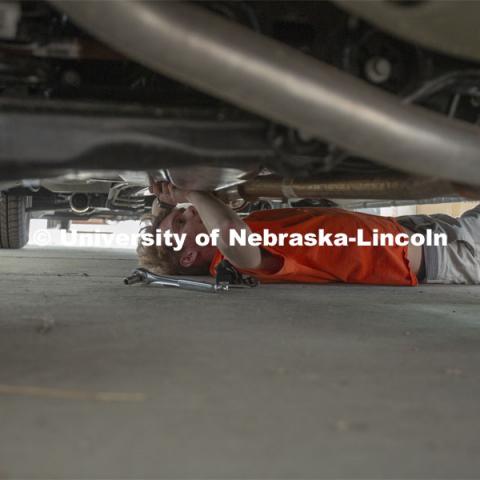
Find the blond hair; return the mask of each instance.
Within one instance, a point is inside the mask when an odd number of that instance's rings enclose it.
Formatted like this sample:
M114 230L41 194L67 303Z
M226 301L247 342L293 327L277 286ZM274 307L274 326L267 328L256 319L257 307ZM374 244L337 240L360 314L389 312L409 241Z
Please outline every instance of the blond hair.
M161 275L174 275L179 273L179 265L173 251L165 246L161 245L144 245L139 237L139 240L136 251L138 256L139 265L154 273ZM167 209L162 209L157 216L150 214L144 215L141 219L142 224L147 222L151 223L141 228L140 233L145 233L150 235L154 238L159 225L164 218L172 211Z

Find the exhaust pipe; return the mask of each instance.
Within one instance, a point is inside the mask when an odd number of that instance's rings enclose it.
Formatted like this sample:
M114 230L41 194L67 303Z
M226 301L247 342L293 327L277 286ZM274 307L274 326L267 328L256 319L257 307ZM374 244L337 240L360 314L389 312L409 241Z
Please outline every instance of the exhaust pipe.
M89 195L85 193L76 192L71 194L69 201L70 207L72 211L78 214L82 214L88 212L90 205L90 199Z
M480 199L480 188L469 188L445 181L422 177L416 177L400 174L388 174L371 176L323 176L318 178L298 179L285 179L273 175L261 176L237 186L237 195L245 200L252 201L262 198L279 199L305 198L312 199L357 199L380 200L416 200L449 196L460 196L472 199Z
M350 152L403 171L480 185L480 129L468 123L444 117L420 107L402 104L400 99L377 89L360 80L274 40L256 33L197 6L178 2L116 1L76 1L49 0L87 30L113 48L150 68L203 91L313 136L340 146Z

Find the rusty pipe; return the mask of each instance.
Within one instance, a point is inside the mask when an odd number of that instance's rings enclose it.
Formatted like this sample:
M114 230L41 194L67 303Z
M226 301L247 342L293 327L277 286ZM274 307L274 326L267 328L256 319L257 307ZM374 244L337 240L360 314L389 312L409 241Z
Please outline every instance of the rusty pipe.
M292 178L288 179L273 175L260 176L237 186L238 195L246 200L254 200L260 198L282 199L301 198L365 199L392 200L416 200L446 196L462 196L473 199L480 199L480 189L470 187L439 179L424 177L419 177L401 174L391 173L379 175L346 175L324 176L316 178Z

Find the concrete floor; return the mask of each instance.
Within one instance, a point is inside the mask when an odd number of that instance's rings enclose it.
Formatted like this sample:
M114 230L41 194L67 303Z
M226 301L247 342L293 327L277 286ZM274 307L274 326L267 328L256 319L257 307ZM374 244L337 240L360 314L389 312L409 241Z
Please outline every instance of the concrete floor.
M268 286L218 296L122 284L121 278L136 265L133 255L124 251L27 250L0 253L0 478L146 478L150 477L295 478L332 477L478 478L480 467L480 288L439 286L412 288L284 285Z

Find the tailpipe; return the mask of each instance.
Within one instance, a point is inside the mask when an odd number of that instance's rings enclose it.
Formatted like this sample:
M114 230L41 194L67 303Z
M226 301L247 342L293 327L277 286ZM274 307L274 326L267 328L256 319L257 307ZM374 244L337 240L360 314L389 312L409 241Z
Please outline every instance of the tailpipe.
M71 193L69 200L70 207L72 211L78 214L82 214L88 212L90 205L90 198L88 194L79 192Z

